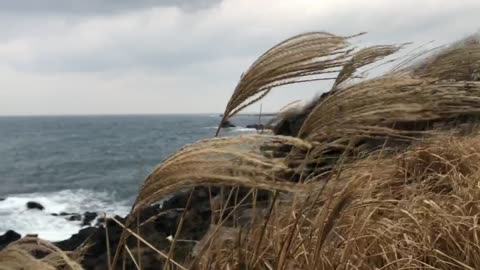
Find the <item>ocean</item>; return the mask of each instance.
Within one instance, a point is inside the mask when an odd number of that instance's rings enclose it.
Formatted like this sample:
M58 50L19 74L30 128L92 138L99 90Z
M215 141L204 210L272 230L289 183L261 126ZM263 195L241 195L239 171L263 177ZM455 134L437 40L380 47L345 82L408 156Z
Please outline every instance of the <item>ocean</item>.
M34 233L47 240L56 241L68 238L80 229L80 222L73 222L50 214L64 212L81 214L87 211L106 212L110 215L124 215L128 213L139 188L145 178L153 168L182 146L204 138L213 137L220 119L217 113L213 115L157 115L113 116L66 116L0 117L0 236L7 230L14 230L21 234ZM232 121L237 127L222 130L222 135L235 136L241 134L255 133L255 130L242 128L248 124L256 123L257 119L252 116L237 116ZM27 201L37 201L45 207L44 211L26 209Z

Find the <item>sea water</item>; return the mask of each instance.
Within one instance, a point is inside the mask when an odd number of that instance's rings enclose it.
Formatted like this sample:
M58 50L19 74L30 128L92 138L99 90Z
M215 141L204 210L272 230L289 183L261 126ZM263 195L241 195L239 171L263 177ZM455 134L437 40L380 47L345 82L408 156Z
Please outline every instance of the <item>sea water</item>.
M210 115L149 115L127 116L68 116L0 117L0 236L7 230L14 230L22 234L33 233L44 239L55 241L68 238L80 229L80 222L68 221L63 217L51 215L63 212L81 214L87 211L104 212L110 215L123 215L127 214L144 179L153 168L182 146L204 138L213 137L220 119L217 113ZM248 124L253 124L258 120L254 117L241 116L233 119L233 123L240 127L224 129L222 134L231 135L255 133L255 130L243 128ZM46 208L42 210L26 210L27 201L39 202Z

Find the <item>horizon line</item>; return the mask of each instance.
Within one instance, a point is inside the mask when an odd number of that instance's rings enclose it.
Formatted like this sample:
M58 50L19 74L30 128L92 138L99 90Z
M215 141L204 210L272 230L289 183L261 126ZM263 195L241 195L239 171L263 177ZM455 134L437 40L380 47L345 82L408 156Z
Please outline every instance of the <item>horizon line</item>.
M215 115L219 117L223 117L223 113L218 112L208 113L197 113L194 112L190 113L105 113L69 114L4 114L0 114L0 118L15 117L83 117L114 116L164 116L173 115L171 116L178 115ZM242 113L235 114L237 115L250 116L258 116L260 113L250 112L246 112ZM278 113L268 113L266 112L261 114L266 116L270 115L275 115Z

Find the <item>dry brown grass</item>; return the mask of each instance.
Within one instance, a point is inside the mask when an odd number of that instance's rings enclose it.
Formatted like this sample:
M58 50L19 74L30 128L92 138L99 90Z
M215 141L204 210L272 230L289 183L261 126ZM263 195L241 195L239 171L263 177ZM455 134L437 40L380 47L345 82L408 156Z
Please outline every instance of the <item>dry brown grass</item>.
M337 140L368 138L387 138L409 140L413 139L431 129L430 125L436 123L444 123L466 115L478 115L480 111L480 82L439 82L434 79L422 79L396 75L372 79L340 90L326 98L317 105L304 123L299 135L309 141L321 142L324 146Z
M81 261L81 252L64 252L49 242L32 236L27 236L10 244L4 249L0 251L0 270L52 270L56 269L67 270L81 270L83 269L78 262Z
M387 73L383 76L354 83L361 68L396 52L400 46L375 46L359 50L349 47L348 38L321 32L297 35L275 46L259 58L242 77L225 109L223 121L264 96L274 87L311 80L335 79L329 94L317 100L300 129L299 138L270 135L261 135L203 140L183 148L162 163L148 176L140 190L127 222L113 261L114 270L122 252L139 267L131 250L125 243L127 238L133 236L159 254L165 261L164 269L376 269L480 269L479 217L480 213L480 134L476 128L480 114L480 43L476 37L471 37L445 49L417 64ZM191 261L180 262L172 260L172 252L177 241L176 236L169 251L158 250L130 228L140 210L178 191L191 188L200 185L239 186L273 191L269 207L252 207L250 223L234 222L227 228L223 220L218 220L194 249L195 255ZM18 243L2 251L0 258L10 262L0 269L18 269L18 260L24 260L26 267L80 269L67 255L46 245L39 245L52 251L40 260L32 257L26 244L21 249ZM246 201L241 200L233 207L220 209L221 215L235 218L245 214ZM185 209L176 234L181 230ZM329 163L324 161L331 158L335 161ZM235 214L241 207L243 212Z
M257 59L251 66L242 76L240 81L236 87L227 105L223 116L222 123L233 115L267 95L270 90L275 87L307 81L318 80L333 79L325 75L334 74L340 71L340 68L348 62L350 55L349 45L347 41L350 37L343 37L324 32L312 32L295 36L280 43L273 47Z
M478 38L472 37L445 49L418 64L388 73L380 77L352 83L359 69L397 51L399 46L375 46L360 50L348 48L347 38L324 33L310 33L294 37L274 47L257 60L241 79L228 104L222 121L267 94L273 87L305 81L305 77L338 73L330 93L318 99L304 122L297 139L278 136L252 136L207 140L185 147L157 167L147 179L132 210L133 213L173 192L198 185L234 185L273 190L270 208L252 209L252 224L226 228L221 220L215 225L196 247L193 261L183 263L182 269L187 266L200 269L480 269L480 248L478 239L480 140L475 128L480 111L480 85L477 74L480 61ZM235 207L221 210L232 217L242 202ZM323 162L332 156L336 159L330 165ZM326 175L322 170L327 164L331 167Z
M454 43L424 60L406 69L408 70L412 70L414 76L436 78L443 80L468 81L480 81L480 36L477 34L468 37L460 41Z
M137 212L150 205L177 191L203 185L237 186L294 192L304 192L309 188L315 188L289 182L289 177L293 171L287 164L285 157L276 157L266 149L289 145L301 149L307 150L312 146L301 139L285 136L255 135L234 137L206 139L184 147L162 163L148 176L140 190L132 209L130 217L127 221L126 226L132 225ZM114 258L114 267L119 258L121 249L119 247ZM121 239L121 243L129 236L125 231Z
M480 269L479 215L480 187L480 136L476 135L467 138L446 136L432 139L409 148L406 152L390 157L383 157L380 153L345 167L342 172L332 176L326 189L321 193L298 194L291 199L291 204L276 204L266 227L260 222L250 230L244 230L243 235L235 235L243 241L233 242L234 236L226 237L225 246L218 244L211 250L209 256L215 256L220 259L211 261L210 265L202 264L199 269L237 269L241 268L256 269ZM266 234L258 252L254 253L260 233Z
M306 187L293 184L283 177L290 175L292 169L287 166L284 157L274 157L266 151L261 151L261 148L274 148L286 145L290 145L300 149L308 150L311 145L300 139L286 136L256 135L244 136L203 140L184 147L168 159L161 163L146 179L140 191L131 213L160 200L176 191L202 185L212 185L243 186L292 192L304 191Z

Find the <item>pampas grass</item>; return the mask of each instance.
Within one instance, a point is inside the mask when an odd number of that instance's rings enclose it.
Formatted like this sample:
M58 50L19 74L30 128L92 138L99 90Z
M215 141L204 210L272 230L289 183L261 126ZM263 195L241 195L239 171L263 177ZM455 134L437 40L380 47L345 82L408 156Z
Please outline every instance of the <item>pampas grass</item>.
M275 206L273 217L265 228L266 240L261 243L261 252L255 258L251 257L259 233L264 227L260 224L254 226L244 235L242 244L223 249L217 245L214 255L224 258L215 261L215 269L235 269L246 262L250 262L249 269L420 269L480 269L480 249L478 219L480 194L478 184L480 168L480 135L465 137L437 136L427 142L416 144L400 154L390 157L375 155L346 167L341 173L332 176L327 188L321 193L296 194L289 204ZM210 269L211 265L202 265L201 269Z
M312 146L301 139L285 136L259 135L244 136L203 140L184 147L156 168L147 178L139 193L133 208L132 213L153 203L176 191L201 185L220 185L239 186L295 192L304 191L305 187L290 182L281 178L288 174L292 171L285 162L284 158L275 158L264 151L260 151L260 147L267 147L274 148L280 146L289 145L306 150Z
M61 250L50 242L31 236L27 236L10 244L4 249L0 251L0 270L52 270L56 269L73 270L81 270L83 269L79 263L82 257L82 250L67 253Z
M307 75L318 79L333 79L321 76L338 74L330 91L308 106L308 111L286 110L280 117L306 116L297 138L274 135L262 135L204 140L183 148L156 168L147 178L132 209L133 214L169 194L199 185L239 186L271 190L273 194L269 207L253 211L250 223L227 228L223 222L216 223L196 247L194 261L182 263L196 269L480 269L477 206L479 200L478 183L480 164L480 138L475 124L480 112L480 84L477 77L479 60L478 39L472 38L459 42L413 65L392 71L376 78L353 82L362 68L398 51L402 46L374 46L359 50L349 47L348 38L324 33L307 33L292 38L274 47L259 58L243 76L227 105L222 121L263 97L274 87L304 81ZM230 209L221 209L231 217L241 216L238 205ZM333 163L324 162L333 157ZM323 172L328 164L328 173Z
M230 99L226 107L221 123L245 108L259 100L269 93L272 88L306 81L332 79L324 75L334 74L340 70L338 69L347 63L350 53L347 40L352 37L343 37L324 32L312 32L298 35L284 41L273 47L257 59L247 71L243 74Z
M146 179L139 192L125 225L115 220L124 230L112 264L114 270L123 251L126 260L132 260L136 268L141 268L141 256L134 253L125 240L131 235L160 255L165 261L164 269L368 269L480 269L479 215L480 187L480 131L477 126L480 109L480 43L476 35L460 41L410 66L402 66L379 77L356 81L362 68L397 52L403 45L374 46L362 49L352 48L348 41L353 37L343 37L323 32L315 32L295 36L275 46L260 57L243 75L225 109L222 122L263 97L273 88L288 84L327 79L334 80L332 90L309 104L302 112L297 108L283 111L278 117L291 118L301 115L299 132L291 136L257 135L202 140L184 147L156 167ZM246 187L252 189L246 197L227 209L228 202L233 196L233 188L223 208L211 210L221 213L221 218L196 245L190 261L173 260L172 253L188 207L189 199L169 250L159 250L132 229L135 219L142 209L163 199L170 194L203 185ZM0 252L0 259L6 262L0 269L17 269L23 264L26 269L79 269L71 254L65 254L46 243L36 242L32 249L28 242L16 242ZM269 205L257 208L253 200L250 212L245 211L247 196L256 193L258 189L271 190ZM48 250L48 255L40 260L32 256L33 249ZM248 222L225 222L224 216L233 219L245 218L245 213L252 214Z

